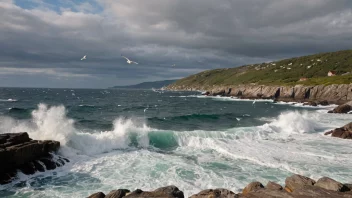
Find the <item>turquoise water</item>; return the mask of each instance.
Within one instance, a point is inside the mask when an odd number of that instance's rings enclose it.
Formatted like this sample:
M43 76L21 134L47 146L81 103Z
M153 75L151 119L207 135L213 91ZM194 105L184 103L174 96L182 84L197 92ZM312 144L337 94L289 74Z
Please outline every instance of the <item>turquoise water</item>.
M316 179L322 176L328 176L343 182L352 182L352 172L348 169L352 164L352 153L350 141L330 138L323 136L323 132L350 122L352 115L334 115L325 113L330 107L321 107L315 108L289 104L275 103L269 100L254 101L217 97L203 97L197 92L174 92L143 90L40 89L0 88L0 133L27 131L32 139L53 139L61 142L62 147L59 153L72 160L69 164L55 170L28 176L20 174L11 184L0 186L0 196L19 197L85 197L92 193L99 191L108 192L113 189L121 188L150 190L172 184L178 186L188 196L203 189L220 187L230 189L237 192L251 181L258 180L264 183L270 180L283 184L286 177L294 173L303 174Z

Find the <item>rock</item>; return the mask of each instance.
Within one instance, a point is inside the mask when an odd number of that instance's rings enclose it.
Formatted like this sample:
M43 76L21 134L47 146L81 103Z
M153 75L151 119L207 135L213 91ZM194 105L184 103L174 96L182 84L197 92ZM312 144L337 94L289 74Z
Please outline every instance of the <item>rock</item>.
M314 186L315 186L329 190L340 192L349 191L349 188L343 185L343 184L332 179L327 177L323 177L318 180Z
M51 140L43 141L33 140L29 138L28 133L8 133L6 134L0 134L0 184L4 184L9 182L15 175L13 174L17 169L21 170L25 174L33 174L37 171L44 171L44 168L35 161L41 158L46 157L46 165L51 164L50 161L53 162L52 157L48 154L56 151L60 148L60 143L56 141L49 141ZM54 166L49 166L49 168Z
M88 197L86 198L105 198L105 194L101 192L96 192L98 193L95 193L91 195Z
M129 190L125 189L120 189L118 190L114 190L110 192L110 193L105 196L105 198L121 198L125 196L126 196L126 194L130 192Z
M323 134L326 135L330 135L330 133L332 137L335 137L345 139L352 139L352 122L340 128L337 128L331 131L329 131Z
M324 106L328 106L329 104L330 103L326 100L322 100L324 101L320 101L319 100L318 105Z
M347 191L352 191L352 184L343 184L346 188Z
M265 188L272 190L283 190L283 187L280 185L276 183L269 181L266 186Z
M56 163L51 160L52 159L46 158L42 158L38 161L41 161L45 166L47 170L52 170L56 168Z
M312 101L308 102L303 103L304 106L317 106L317 103Z
M149 192L145 191L145 192L139 189L136 190L124 197L125 198L161 198L159 197L168 198L184 198L184 196L183 192L179 190L176 186L169 186L165 187L159 188L154 191Z
M315 198L315 197L320 198L352 198L352 195L347 194L339 192L333 191L318 187L319 186L301 186L292 192L293 197L302 197L306 198L310 197Z
M343 114L350 112L352 109L352 101L348 102L344 104L340 105L334 109L333 108L332 113L336 113Z
M37 161L33 161L33 163L35 167L35 169L39 171L40 172L44 172L45 171L45 167L40 163Z
M208 197L215 198L234 198L238 197L235 193L229 190L225 189L218 188L220 189L212 189L204 190L200 192L197 194L193 195L190 197L188 198L210 198Z
M20 167L19 168L22 172L23 173L27 175L31 175L35 173L36 171L36 169L33 163L32 162L28 162L30 163L27 163L23 165Z
M303 186L311 186L315 184L316 182L313 180L307 177L295 174L296 175L289 176L291 177L286 178L285 183L286 187L290 190L294 192L295 190L296 189Z
M249 194L241 194L237 197L242 198L294 198L294 196L290 195L292 194L285 191L266 189L259 189L259 190L252 192L247 193Z
M264 186L259 182L253 182L249 184L243 189L242 194L246 195L247 194L250 192L258 190L262 188L264 188Z

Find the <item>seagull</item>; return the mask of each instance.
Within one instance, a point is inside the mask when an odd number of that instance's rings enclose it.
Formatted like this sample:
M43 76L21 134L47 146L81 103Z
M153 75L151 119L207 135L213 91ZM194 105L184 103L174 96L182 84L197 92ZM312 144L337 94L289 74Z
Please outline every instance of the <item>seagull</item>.
M81 61L86 59L86 55L84 55L81 59Z
M126 59L128 64L133 64L131 63L137 64L139 63L129 60L127 57L123 56L122 57Z
M175 67L177 65L173 64L172 67Z

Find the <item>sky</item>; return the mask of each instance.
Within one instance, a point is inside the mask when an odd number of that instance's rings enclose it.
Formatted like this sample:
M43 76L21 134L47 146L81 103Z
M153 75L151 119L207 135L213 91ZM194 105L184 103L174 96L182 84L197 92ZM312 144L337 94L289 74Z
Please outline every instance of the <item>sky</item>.
M352 0L346 0L147 0L0 0L0 87L105 88L117 85L126 85L149 81L176 79L210 69L235 67L247 64L267 62L280 59L324 52L352 49ZM140 64L129 65L120 55L126 56ZM87 60L81 61L82 55L87 55Z

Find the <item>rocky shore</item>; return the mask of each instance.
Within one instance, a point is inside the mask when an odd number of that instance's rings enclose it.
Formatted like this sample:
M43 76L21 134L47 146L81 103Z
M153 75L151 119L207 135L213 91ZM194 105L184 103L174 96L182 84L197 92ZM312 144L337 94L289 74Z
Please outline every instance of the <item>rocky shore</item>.
M326 132L324 135L331 135L331 137L333 137L345 139L352 139L352 122L350 123L345 125L345 126Z
M313 102L316 104L323 102L325 105L327 101L330 104L343 104L352 100L352 84L327 85L307 86L300 85L290 86L277 86L273 85L271 86L263 85L247 84L249 85L223 86L204 87L200 86L193 87L169 85L166 89L176 91L192 91L201 90L205 91L208 95L215 96L231 96L246 99L274 99L279 101L292 102Z
M27 175L33 174L38 171L43 172L46 170L52 170L58 167L62 166L70 160L56 155L54 159L52 154L58 151L60 143L56 141L46 140L45 141L33 140L29 138L28 133L14 133L0 134L0 184L5 184L10 182L16 177L18 170Z
M314 198L352 198L352 184L344 184L327 177L323 177L316 181L307 177L299 175L293 175L285 179L285 187L273 182L268 182L265 186L259 182L253 182L249 184L243 189L241 193L235 193L229 190L220 188L218 189L207 189L189 197L192 198ZM185 198L184 193L175 186L168 186L166 187L159 188L153 191L143 191L139 189L132 192L130 190L124 189L113 190L106 195L102 192L98 192L91 195L87 198Z

